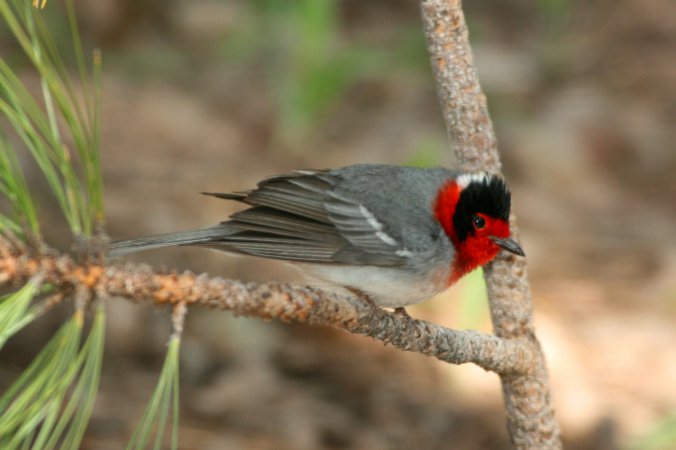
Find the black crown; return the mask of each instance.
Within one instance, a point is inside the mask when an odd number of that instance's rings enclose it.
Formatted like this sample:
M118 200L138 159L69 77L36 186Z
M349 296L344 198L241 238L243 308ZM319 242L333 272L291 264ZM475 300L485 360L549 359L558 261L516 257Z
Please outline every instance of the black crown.
M511 207L511 194L506 184L502 178L494 175L490 175L484 178L473 180L461 191L453 219L455 230L458 238L461 242L466 238L469 233L473 233L472 216L477 213L481 213L493 218L508 221Z

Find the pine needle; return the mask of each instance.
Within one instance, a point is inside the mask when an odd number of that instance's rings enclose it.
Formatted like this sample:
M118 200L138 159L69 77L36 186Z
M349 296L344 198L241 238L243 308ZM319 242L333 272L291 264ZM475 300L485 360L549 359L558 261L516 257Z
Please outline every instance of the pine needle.
M28 283L15 293L5 295L0 298L0 350L9 338L34 319L36 313L29 308L31 301L40 288L42 277L38 275L29 280Z
M99 154L100 136L101 56L95 52L91 69L86 63L75 18L75 11L72 0L65 1L79 77L78 84L82 89L75 89L70 73L39 10L22 0L0 0L0 16L40 77L41 94L39 101L17 76L4 59L0 56L0 114L5 117L25 147L34 158L52 190L74 235L92 235L97 224L103 223L103 193ZM1 222L12 229L18 228L5 220ZM72 142L73 150L65 143ZM15 151L7 146L7 153Z
M133 434L126 450L136 449L141 450L151 447L150 441L154 431L154 442L151 448L158 449L165 448L163 444L166 424L170 408L172 413L170 448L174 449L178 448L178 422L179 382L179 360L180 338L179 334L174 334L170 339L167 353L159 380L140 422Z
M78 448L90 417L99 383L105 331L105 316L103 307L99 305L91 329L84 345L80 348L83 325L82 311L78 311L61 328L24 372L0 399L0 449L16 449L28 447L34 449L51 449L60 446L64 448Z

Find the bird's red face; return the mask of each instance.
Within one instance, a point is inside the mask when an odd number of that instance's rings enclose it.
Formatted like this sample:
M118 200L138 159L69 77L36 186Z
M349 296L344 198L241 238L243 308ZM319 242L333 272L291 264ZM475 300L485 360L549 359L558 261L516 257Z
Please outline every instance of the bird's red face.
M480 175L464 175L455 180L451 180L442 186L438 192L434 208L435 216L454 246L455 250L450 279L450 285L472 270L489 262L503 249L522 256L525 254L517 243L511 239L508 220L510 207L510 195L504 182L499 177Z

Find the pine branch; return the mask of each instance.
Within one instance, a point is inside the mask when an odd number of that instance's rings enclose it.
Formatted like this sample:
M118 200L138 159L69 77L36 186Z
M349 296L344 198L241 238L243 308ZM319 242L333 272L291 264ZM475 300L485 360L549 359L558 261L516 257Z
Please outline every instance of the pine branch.
M438 92L451 144L462 169L469 170L482 170L499 173L501 167L496 138L488 112L485 96L481 90L469 42L468 32L460 0L422 0L421 5L425 33ZM492 320L496 336L508 339L526 340L535 352L532 370L525 374L501 374L510 437L515 448L544 450L562 448L559 428L552 408L544 356L534 332L532 302L524 258L505 257L504 253L484 268ZM515 217L511 216L512 235L518 237Z
M0 281L6 284L23 284L35 274L40 274L44 281L62 292L70 292L77 288L87 287L92 297L111 296L121 297L140 303L148 302L157 305L172 305L199 306L229 310L237 315L241 315L318 325L329 325L349 332L367 336L400 349L425 354L453 364L474 363L487 370L505 374L526 374L532 369L537 351L526 339L504 339L493 335L470 330L454 330L396 313L390 313L362 299L331 293L312 287L273 283L246 283L190 273L159 273L144 265L103 265L89 261L77 262L71 256L54 252L31 254L22 246L5 238L0 238Z

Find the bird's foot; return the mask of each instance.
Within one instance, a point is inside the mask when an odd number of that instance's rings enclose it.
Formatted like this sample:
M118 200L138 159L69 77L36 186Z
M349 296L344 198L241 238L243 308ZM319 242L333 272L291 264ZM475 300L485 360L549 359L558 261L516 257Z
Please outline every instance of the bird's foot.
M396 314L404 318L412 320L412 318L408 313L404 307L396 307L394 310L394 314Z
M373 301L369 295L362 291L358 289L351 287L347 287L347 289L351 292L357 297L364 300L372 306L378 308L378 305Z

